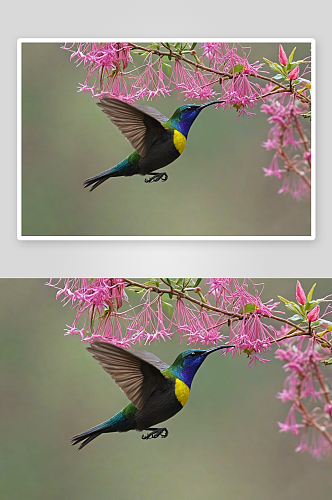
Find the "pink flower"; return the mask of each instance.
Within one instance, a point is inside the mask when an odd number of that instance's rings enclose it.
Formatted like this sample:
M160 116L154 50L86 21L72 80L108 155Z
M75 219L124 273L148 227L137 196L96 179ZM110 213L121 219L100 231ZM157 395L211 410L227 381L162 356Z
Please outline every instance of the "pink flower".
M320 309L318 304L317 306L312 309L312 310L307 313L307 318L309 322L311 322L316 321L319 317L319 315Z
M275 153L268 169L263 167L263 169L265 176L275 176L279 181L281 178L281 172L279 166L278 157L278 153Z
M280 428L280 432L287 432L291 431L296 437L299 433L299 427L300 427L296 422L295 410L295 406L293 405L289 411L285 423L282 423L278 422L279 428Z
M308 155L304 156L303 145L301 141L302 126L301 123L301 114L307 111L307 104L296 102L293 97L284 94L280 97L267 98L261 107L261 111L268 115L268 121L272 127L269 131L267 141L263 143L263 147L268 151L275 150L270 166L263 169L266 176L274 176L282 181L282 185L278 192L281 193L289 193L298 201L301 197L310 193L310 189L303 176L310 178L310 162L308 159ZM292 170L294 165L302 175L299 175ZM285 152L290 161L285 160ZM301 124L299 130L296 124Z
M303 158L309 162L311 161L311 152L309 151L305 151L303 155Z
M304 305L306 302L306 296L301 285L299 281L297 281L296 292L296 299L299 304Z
M279 50L279 60L280 64L281 64L285 66L287 65L288 61L286 54L281 44L280 43Z
M290 72L288 76L289 78L289 80L296 80L298 78L299 74L299 66L298 66L295 68Z
M324 410L331 418L332 420L332 404L327 404L324 406Z

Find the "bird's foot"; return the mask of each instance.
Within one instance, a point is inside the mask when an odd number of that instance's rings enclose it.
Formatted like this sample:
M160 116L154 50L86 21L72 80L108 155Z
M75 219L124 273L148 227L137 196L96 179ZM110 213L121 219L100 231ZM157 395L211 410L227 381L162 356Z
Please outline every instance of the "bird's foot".
M158 182L160 179L163 183L164 182L168 179L168 174L164 172L160 172L162 173L152 173L147 175L151 175L151 177L149 178L145 178L145 183Z
M168 432L167 428L149 428L145 430L148 430L152 431L147 434L143 434L142 437L143 440L147 440L153 438L158 438L159 436L163 438L165 438L168 436Z

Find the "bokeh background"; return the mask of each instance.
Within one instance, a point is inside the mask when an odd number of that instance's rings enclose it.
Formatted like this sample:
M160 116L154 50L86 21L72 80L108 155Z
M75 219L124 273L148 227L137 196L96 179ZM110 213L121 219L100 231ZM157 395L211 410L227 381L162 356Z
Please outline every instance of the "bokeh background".
M47 279L0 279L2 331L0 378L1 402L1 434L0 497L7 500L28 500L69 498L73 500L112 499L153 500L218 498L256 500L305 500L330 498L332 484L331 458L318 462L308 455L294 452L298 440L291 435L278 432L277 421L284 421L290 407L276 399L276 393L282 389L284 378L281 362L269 355L270 362L248 369L246 357L212 355L201 367L193 383L191 395L185 408L167 423L169 438L143 442L138 432L101 436L79 453L69 443L69 438L105 420L123 408L127 401L122 392L86 350L78 337L63 337L64 328L73 322L75 311L55 300L55 290L44 285ZM262 299L276 299L279 294L290 299L295 295L296 279L258 279L255 283L265 282ZM173 340L146 347L170 364L186 346L174 335ZM324 296L332 292L332 280L319 279L314 297ZM316 280L304 279L300 281L306 293Z
M145 184L142 176L110 179L91 194L81 186L84 180L118 163L132 151L130 144L97 106L90 93L77 93L77 87L86 79L86 71L69 61L70 53L60 48L61 43L23 43L22 48L22 170L22 236L303 236L310 235L310 199L296 201L288 195L277 194L281 182L263 176L263 167L268 167L273 155L260 146L266 140L269 128L266 117L257 106L255 116L238 120L235 109L215 112L211 107L203 111L191 129L185 152L176 162L166 168L170 179L165 183ZM251 44L250 61L278 58L278 43ZM174 95L149 102L168 117L185 101ZM296 60L310 55L310 44L297 43ZM284 47L288 55L295 46L285 42Z

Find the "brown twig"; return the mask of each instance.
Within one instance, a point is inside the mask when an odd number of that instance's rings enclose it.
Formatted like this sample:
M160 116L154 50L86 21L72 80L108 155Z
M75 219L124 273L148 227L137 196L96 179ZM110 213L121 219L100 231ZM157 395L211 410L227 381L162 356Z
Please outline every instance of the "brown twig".
M309 413L302 400L301 387L302 381L304 377L300 375L300 380L297 386L297 390L298 396L296 400L295 399L295 404L298 410L303 416L303 421L305 425L312 426L324 436L330 443L332 446L332 436L327 431L325 426L321 426L313 416Z
M280 139L279 154L282 159L285 163L286 168L288 171L292 171L301 177L306 184L307 184L310 189L311 187L311 183L310 179L307 178L304 172L299 170L293 162L291 161L286 152L283 145L283 140L284 132L286 129L285 125L280 135Z
M324 395L326 402L326 403L331 405L330 391L328 390L327 386L324 382L323 376L321 371L318 365L316 364L315 363L315 368L316 376L320 385L322 390L322 394ZM332 419L332 414L331 416L331 421Z
M303 144L306 151L306 152L310 152L309 146L308 145L308 141L303 132L303 130L297 115L296 115L292 113L292 115L295 121L297 129L301 139L302 144ZM308 159L307 161L310 167L311 167L311 160Z

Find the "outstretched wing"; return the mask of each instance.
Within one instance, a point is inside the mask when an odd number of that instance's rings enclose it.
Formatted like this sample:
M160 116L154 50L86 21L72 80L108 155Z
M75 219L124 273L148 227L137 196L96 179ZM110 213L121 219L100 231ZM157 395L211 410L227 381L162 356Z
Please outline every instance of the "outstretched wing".
M155 390L165 382L165 378L160 371L170 367L151 353L132 350L126 350L109 343L98 341L94 341L87 349L100 364L104 369L115 381L124 392L130 401L139 409L141 409L150 395Z
M143 157L156 139L161 138L167 133L161 123L169 120L155 109L147 106L132 105L113 98L104 98L97 104L102 110L119 129L124 135L136 151Z

